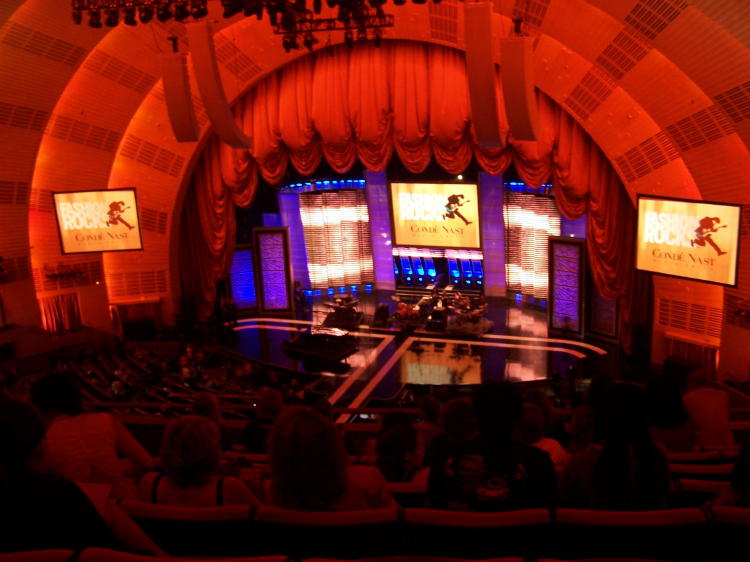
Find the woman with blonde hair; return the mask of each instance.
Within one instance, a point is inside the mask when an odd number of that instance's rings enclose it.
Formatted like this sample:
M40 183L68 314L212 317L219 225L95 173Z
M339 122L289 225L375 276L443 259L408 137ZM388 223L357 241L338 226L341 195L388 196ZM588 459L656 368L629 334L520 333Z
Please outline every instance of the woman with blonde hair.
M310 407L296 406L286 408L276 422L270 435L269 446L271 465L271 483L268 499L269 504L284 508L311 511L331 511L379 508L397 505L386 488L385 479L376 467L350 464L341 437L334 424Z
M239 479L232 477L225 477L219 473L221 457L219 428L215 423L202 416L185 416L169 422L163 437L160 455L165 474L149 473L141 481L138 488L139 500L168 505L198 507L229 505L253 505L259 502Z

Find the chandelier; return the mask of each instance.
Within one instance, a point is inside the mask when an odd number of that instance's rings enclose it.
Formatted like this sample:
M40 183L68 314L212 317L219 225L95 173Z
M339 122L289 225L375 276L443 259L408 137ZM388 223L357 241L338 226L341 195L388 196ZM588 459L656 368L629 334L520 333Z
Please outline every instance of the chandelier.
M394 26L394 17L383 10L386 0L325 0L325 5L335 13L335 17L320 17L324 7L324 0L310 0L310 7L307 0L221 0L224 18L229 18L241 13L246 17L253 16L260 20L267 15L274 33L283 36L282 45L287 52L300 48L300 44L311 51L318 41L314 33L330 31L344 31L344 42L349 46L372 39L377 47L380 43L383 35L383 28ZM86 16L89 26L96 28L117 26L120 22L131 26L148 23L155 18L162 23L173 19L179 22L189 19L202 19L208 15L207 0L72 0L72 19L77 24L81 24ZM394 6L404 5L407 0L393 0ZM416 4L425 4L429 0L411 0ZM435 4L441 0L432 0Z

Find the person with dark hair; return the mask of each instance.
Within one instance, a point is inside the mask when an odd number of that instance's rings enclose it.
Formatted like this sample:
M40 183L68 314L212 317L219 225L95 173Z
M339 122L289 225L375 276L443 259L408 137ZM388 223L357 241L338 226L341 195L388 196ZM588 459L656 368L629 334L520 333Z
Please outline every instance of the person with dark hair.
M645 393L640 387L626 383L618 383L613 386L602 399L601 407L597 409L595 423L600 438L585 449L573 455L562 474L560 484L562 505L578 508L628 510L658 509L664 507L671 483L668 462L661 450L653 440L649 431Z
M650 430L653 438L668 451L677 452L685 452L693 450L695 443L695 429L682 397L682 391L685 383L683 374L666 372L660 375L653 376L647 389L648 405L649 409L648 414L652 426Z
M424 450L420 436L413 426L409 424L400 424L390 428L387 432L383 434L377 445L377 465L388 482L409 482L422 466Z
M71 480L83 482L107 482L114 485L113 493L118 497L126 497L134 494L134 486L125 475L128 470L141 474L153 469L153 459L124 426L121 422L108 413L84 413L80 390L72 377L59 373L49 373L35 382L31 389L31 400L41 411L48 425L46 440L47 444L45 462L50 470ZM125 469L120 457L124 457L132 466Z
M414 425L415 430L418 432L421 438L423 447L426 449L430 444L434 437L441 433L442 430L439 423L441 410L441 402L431 394L427 394L421 398L420 402L421 420Z
M309 511L331 511L366 509L397 506L386 487L384 478L376 467L350 464L340 435L333 423L311 408L304 406L287 407L274 425L269 441L271 468L271 483L267 503L283 508Z
M215 394L208 392L201 392L195 395L193 403L193 415L202 416L214 422L219 429L221 438L221 449L224 451L231 449L232 443L225 426L224 427L220 403Z
M165 475L153 473L146 474L138 485L138 498L149 502L177 506L200 507L228 505L254 505L259 503L241 481L233 477L225 477L219 474L221 456L219 428L215 423L202 416L186 416L171 421L165 430L160 453L161 463L165 470Z
M480 436L458 445L443 467L437 467L438 473L430 480L431 500L440 502L432 507L479 511L501 511L537 507L550 507L555 504L556 488L556 477L549 455L542 451L513 439L513 432L522 415L522 401L520 393L512 383L505 381L479 386L473 395L473 405Z
M0 404L0 530L0 552L11 552L57 548L80 549L91 546L110 548L123 548L97 510L80 488L65 478L40 473L36 468L42 456L43 443L45 432L43 422L35 408L28 404L9 399L1 399Z
M561 473L570 456L558 441L550 437L546 437L544 431L545 427L544 418L542 411L536 403L525 402L523 406L524 410L521 422L518 427L519 440L527 444L538 448L548 453L555 469L557 473Z

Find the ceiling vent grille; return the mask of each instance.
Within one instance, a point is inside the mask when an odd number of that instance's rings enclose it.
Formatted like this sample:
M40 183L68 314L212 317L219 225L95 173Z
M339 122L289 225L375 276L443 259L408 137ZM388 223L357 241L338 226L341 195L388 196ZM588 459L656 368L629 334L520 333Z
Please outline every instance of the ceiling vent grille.
M714 96L717 102L733 122L737 123L750 118L750 82L746 82Z
M90 71L100 75L127 88L142 94L147 93L150 88L156 83L157 78L127 63L100 50L95 50L87 59L83 67Z
M687 2L683 0L642 0L633 6L630 12L626 15L625 20L631 27L650 39L654 39L687 8Z
M723 317L721 309L704 305L665 298L658 298L658 320L660 325L686 332L718 338L720 337Z
M437 4L433 3L429 3L428 8L429 12L430 34L431 38L437 40L454 44L458 44L458 14L459 6L457 0L444 0Z
M120 151L120 155L127 158L133 159L145 165L174 177L178 177L183 166L185 158L133 135L127 135Z
M216 57L217 61L224 65L232 74L242 81L247 81L259 74L263 69L252 60L236 45L224 36L218 33L215 40L216 46Z
M21 49L32 54L44 57L55 62L59 62L73 67L77 67L86 54L86 49L14 22L9 22L4 28L5 33L0 41L4 44Z

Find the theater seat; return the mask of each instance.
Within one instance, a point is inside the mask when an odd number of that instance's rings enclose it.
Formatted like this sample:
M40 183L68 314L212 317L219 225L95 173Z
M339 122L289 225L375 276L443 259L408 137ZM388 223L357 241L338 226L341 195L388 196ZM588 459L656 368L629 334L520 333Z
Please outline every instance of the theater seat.
M246 540L251 522L250 513L251 507L239 505L199 508L166 506L131 500L124 500L119 504L149 536L156 543L171 556L239 556L254 554Z
M463 558L488 558L500 556L536 556L540 552L539 547L545 543L551 522L550 514L547 509L540 508L494 513L461 512L419 508L408 508L404 510L402 552L406 554L425 556L445 556Z
M173 562L177 559L169 557L158 557L134 554L107 549L91 547L84 550L75 562ZM287 562L287 557L283 556L266 556L264 557L254 557L210 558L214 562ZM185 558L181 557L178 562L205 562L207 558Z
M709 525L705 514L699 508L670 509L643 511L611 511L561 508L557 510L554 541L557 546L555 555L564 558L625 557L668 559L700 558L706 547L705 541Z
M748 558L748 542L747 538L750 531L750 508L730 506L714 506L707 510L711 522L709 540L713 548L713 558L727 560L739 560Z
M74 554L74 550L58 549L48 549L44 550L39 550L19 552L0 553L0 562L66 562L72 558Z
M259 554L284 554L296 557L330 557L352 558L360 556L369 556L384 555L397 552L398 540L399 507L349 511L314 512L291 510L264 505L258 508L253 521L251 541L255 552Z

